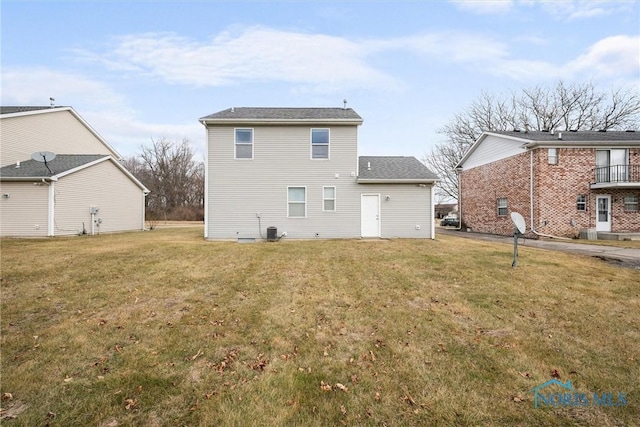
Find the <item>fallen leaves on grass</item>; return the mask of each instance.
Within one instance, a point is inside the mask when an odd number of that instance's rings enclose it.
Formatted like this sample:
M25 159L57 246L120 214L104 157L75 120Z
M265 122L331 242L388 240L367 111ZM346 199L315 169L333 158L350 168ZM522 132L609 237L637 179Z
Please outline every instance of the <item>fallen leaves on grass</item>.
M263 371L269 362L269 360L265 358L264 359L264 354L260 353L256 358L255 362L247 364L252 370Z
M348 390L348 388L342 384L340 383L336 383L335 386L338 389L342 391L347 392Z
M552 378L560 379L559 378L561 377L559 371L557 369L553 369L550 374Z
M22 402L18 401L13 401L6 407L0 409L0 420L5 420L14 419L28 408L28 405Z
M133 399L129 398L124 401L126 411L127 410L133 410L137 407L138 403L136 399Z
M199 349L196 354L190 357L190 360L193 361L204 354L201 349Z
M332 391L332 386L329 384L328 384L323 381L321 381L320 387L322 391Z
M406 402L410 405L412 406L416 406L417 404L413 397L407 393L402 399L402 400Z

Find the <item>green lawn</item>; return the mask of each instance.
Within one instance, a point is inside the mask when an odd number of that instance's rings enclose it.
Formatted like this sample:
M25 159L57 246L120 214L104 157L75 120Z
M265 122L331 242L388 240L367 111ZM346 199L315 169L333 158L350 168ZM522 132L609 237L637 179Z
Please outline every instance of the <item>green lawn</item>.
M203 241L201 228L158 229L150 232L35 240L4 239L1 243L1 381L3 426L283 426L369 425L374 426L504 426L637 425L640 414L640 276L637 270L615 267L595 259L520 246L518 268L511 268L512 246L446 236L431 240L322 240L245 244ZM588 405L534 406L533 388L553 378L573 384L570 396L588 398ZM592 394L601 398L612 392L611 404L625 402L624 406L595 405ZM567 391L554 384L543 391L548 395Z

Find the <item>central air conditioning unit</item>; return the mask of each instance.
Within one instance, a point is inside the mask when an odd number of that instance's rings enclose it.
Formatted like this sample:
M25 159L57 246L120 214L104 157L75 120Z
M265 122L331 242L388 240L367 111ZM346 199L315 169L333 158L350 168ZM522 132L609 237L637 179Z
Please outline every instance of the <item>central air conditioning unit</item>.
M278 240L277 235L277 227L271 226L269 227L267 227L267 241L273 242Z

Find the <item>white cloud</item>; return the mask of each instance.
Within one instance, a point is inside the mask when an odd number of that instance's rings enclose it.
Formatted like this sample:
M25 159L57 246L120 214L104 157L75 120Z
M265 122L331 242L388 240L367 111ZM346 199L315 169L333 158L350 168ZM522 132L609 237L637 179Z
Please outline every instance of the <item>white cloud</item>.
M581 55L574 60L567 64L567 70L576 73L591 73L603 77L611 77L625 75L640 77L640 35L635 37L620 35L605 38L592 45L585 54Z
M122 36L104 53L76 51L83 59L100 63L112 70L127 75L140 75L157 79L168 83L206 87L230 86L250 82L284 82L298 86L290 89L304 94L310 91L340 91L345 89L394 88L402 87L399 79L372 65L386 54L411 52L445 63L472 63L478 61L489 61L507 56L507 45L482 35L460 32L443 32L388 39L347 39L334 36L283 31L261 27L251 27L238 32L228 31L202 42L172 34L147 33Z
M633 2L627 1L614 1L608 0L604 1L590 0L575 0L573 1L540 1L541 9L547 13L558 19L571 21L570 20L584 19L619 13Z
M495 60L503 57L507 55L507 46L503 43L479 34L456 32L450 32L434 33L415 36L399 40L396 44L399 47L405 47L415 52L435 58L444 62L467 63L474 63L478 61L486 62Z
M107 52L100 54L76 51L86 59L100 62L115 71L141 74L154 77L170 83L200 86L225 86L250 81L277 81L311 85L328 85L358 87L368 87L381 84L396 84L393 78L367 64L366 57L369 53L360 43L337 37L325 35L288 32L260 27L251 27L239 33L225 32L203 43L173 34L161 33L151 33L123 36L115 40L115 45Z
M589 47L585 53L578 56L574 59L561 64L555 64L547 61L530 59L502 58L485 69L493 74L506 76L515 80L542 79L552 79L563 78L567 79L580 78L593 78L623 80L633 80L637 82L640 75L640 37L622 36L612 36L601 40Z
M82 99L89 100L98 107L107 108L122 107L124 103L124 98L104 84L77 74L48 69L43 67L27 68L10 68L4 67L2 71L2 105L48 105L50 97L56 98L57 105L69 105L73 100Z
M152 138L166 138L177 141L187 138L192 141L198 152L202 152L204 133L201 125L194 120L186 124L152 123L139 120L135 111L128 106L128 99L112 89L107 84L76 74L41 67L29 68L25 67L10 69L2 69L2 105L49 105L49 97L55 97L56 105L73 107L89 124L100 135L122 155L127 156L138 152L140 145L149 144Z
M455 6L461 10L479 14L486 14L505 13L510 11L514 3L512 0L450 0Z
M517 8L528 7L539 5L541 10L559 20L571 20L592 18L611 14L624 12L630 5L633 5L633 0L557 0L553 1L545 0L450 0L459 10L467 12L485 15L490 14L502 14L515 11Z

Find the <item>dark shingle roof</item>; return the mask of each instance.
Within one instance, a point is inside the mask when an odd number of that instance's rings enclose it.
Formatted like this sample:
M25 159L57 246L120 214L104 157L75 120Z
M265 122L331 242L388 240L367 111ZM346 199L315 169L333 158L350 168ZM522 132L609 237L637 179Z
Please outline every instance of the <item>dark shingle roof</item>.
M35 111L44 110L49 110L55 108L65 108L67 107L36 106L0 106L0 114L11 114L18 113Z
M533 142L560 142L564 143L581 142L636 142L640 141L640 132L632 131L579 131L575 132L569 131L557 131L553 132L531 131L527 132L523 131L489 131L488 133L496 134L529 140Z
M236 108L230 108L201 118L200 121L214 121L218 120L227 122L236 120L245 121L257 120L261 121L355 121L362 122L362 118L351 108L280 108L258 107L238 107Z
M391 182L396 181L415 182L439 180L438 176L431 171L422 163L414 157L396 156L361 156L359 159L359 169L358 182L375 181L387 181Z
M22 178L45 178L63 173L70 170L109 156L102 154L97 155L58 155L51 161L47 163L52 173L50 173L44 163L33 160L33 159L21 161L19 167L13 164L0 168L0 177L17 179Z

